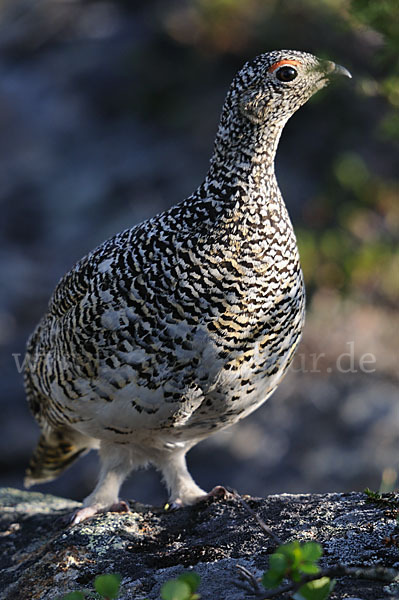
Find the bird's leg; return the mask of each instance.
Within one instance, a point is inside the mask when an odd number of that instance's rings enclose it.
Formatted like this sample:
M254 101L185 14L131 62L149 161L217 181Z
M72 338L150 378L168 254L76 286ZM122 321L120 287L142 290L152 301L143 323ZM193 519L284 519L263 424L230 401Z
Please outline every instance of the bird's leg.
M127 512L129 508L126 502L119 501L119 491L123 482L133 467L131 453L126 449L121 446L102 442L100 449L101 468L98 482L92 493L84 500L82 508L76 511L72 516L71 523L76 524L93 516L99 513L110 511L119 512Z
M157 460L157 466L162 472L164 481L169 491L169 504L175 508L196 503L206 495L206 492L197 485L189 473L187 468L185 456L186 450L178 452L173 452L164 456L162 461Z

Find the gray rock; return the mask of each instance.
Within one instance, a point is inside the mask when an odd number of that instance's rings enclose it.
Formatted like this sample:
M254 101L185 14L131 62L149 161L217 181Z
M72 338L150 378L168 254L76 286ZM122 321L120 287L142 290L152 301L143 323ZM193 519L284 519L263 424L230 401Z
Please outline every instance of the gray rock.
M120 600L158 600L161 584L185 571L193 570L201 576L200 594L203 600L242 600L249 595L234 584L238 577L237 564L243 565L258 577L267 568L269 555L276 547L275 542L266 535L238 499L220 500L213 499L173 512L131 502L131 512L123 514L113 513L99 516L78 526L66 527L62 518L80 505L76 502L38 493L32 493L4 487L0 492L0 535L2 539L0 554L0 599L53 600L72 590L92 589L95 575L118 572L122 578ZM396 543L387 543L395 528L394 514L380 506L367 502L364 493L345 494L295 495L274 495L265 499L245 497L247 502L284 542L295 539L302 541L318 540L324 547L323 568L342 563L351 566L372 566L399 567ZM389 597L390 589L383 581L357 580L346 577L339 579L332 598L354 597L369 600Z

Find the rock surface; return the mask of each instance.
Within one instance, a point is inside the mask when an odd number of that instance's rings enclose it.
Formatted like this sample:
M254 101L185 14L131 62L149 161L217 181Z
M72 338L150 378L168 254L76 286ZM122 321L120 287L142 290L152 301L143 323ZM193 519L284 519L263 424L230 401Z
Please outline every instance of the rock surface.
M242 565L259 577L267 567L269 554L276 548L275 542L265 534L256 521L236 497L229 500L213 499L173 512L131 502L131 513L102 515L77 526L65 527L62 517L75 509L79 503L57 497L7 488L0 489L0 520L0 599L54 600L73 590L92 589L95 576L106 573L120 573L122 580L120 600L157 600L162 583L184 571L194 569L201 577L200 593L203 600L241 600L252 597L234 584L238 576L237 564ZM398 551L395 542L395 513L368 501L363 493L346 494L296 495L274 495L265 499L244 497L248 504L284 542L296 539L303 541L318 540L324 547L323 567L332 566L339 562L354 566L372 566L399 567ZM390 597L391 589L384 582L343 578L338 580L332 599L355 597L364 600L377 600Z

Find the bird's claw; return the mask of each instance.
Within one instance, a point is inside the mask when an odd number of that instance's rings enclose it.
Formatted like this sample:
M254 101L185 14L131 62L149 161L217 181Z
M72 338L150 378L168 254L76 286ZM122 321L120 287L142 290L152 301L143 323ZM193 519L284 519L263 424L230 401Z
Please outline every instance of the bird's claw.
M172 511L177 510L185 506L195 504L212 499L221 499L225 500L233 498L234 494L225 487L220 485L213 488L210 492L202 495L197 498L194 502L186 503L180 498L177 498L173 501L169 503L165 504L164 509L168 511Z
M118 502L113 504L107 509L102 512L112 512L125 513L130 512L130 508L126 501L119 501Z
M75 525L92 518L95 516L106 513L111 512L125 513L130 511L129 505L124 501L118 501L106 507L102 507L98 505L93 505L81 508L75 511L68 519L68 525Z
M211 491L201 498L200 497L200 501L211 499L211 498L227 500L227 499L231 499L233 496L232 492L231 492L225 487L220 485L216 485Z

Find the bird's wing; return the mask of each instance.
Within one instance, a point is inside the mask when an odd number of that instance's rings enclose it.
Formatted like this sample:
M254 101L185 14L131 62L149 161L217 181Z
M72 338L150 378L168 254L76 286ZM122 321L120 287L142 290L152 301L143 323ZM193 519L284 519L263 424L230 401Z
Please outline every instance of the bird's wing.
M159 216L112 238L81 260L59 283L49 304L49 309L27 346L32 362L28 369L31 390L37 390L37 394L31 392L33 411L43 410L43 398L52 398L52 420L57 420L55 397L64 406L58 412L59 419L65 419L67 403L80 399L101 401L105 414L112 408L106 404L118 399L134 407L140 420L159 422L160 415L150 417L162 411L162 419L174 416L178 420L184 419L199 405L201 393L183 376L197 366L206 343L203 330L192 336L192 326L176 298L175 291L179 284L179 248L186 249L195 237L203 235L204 226L195 228L195 219L183 219L181 228L176 227L177 211L175 207Z

